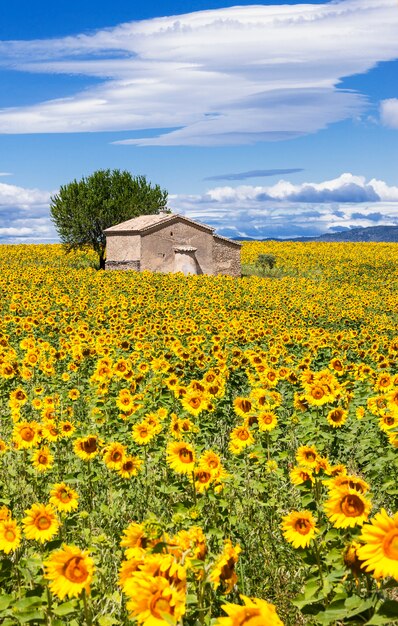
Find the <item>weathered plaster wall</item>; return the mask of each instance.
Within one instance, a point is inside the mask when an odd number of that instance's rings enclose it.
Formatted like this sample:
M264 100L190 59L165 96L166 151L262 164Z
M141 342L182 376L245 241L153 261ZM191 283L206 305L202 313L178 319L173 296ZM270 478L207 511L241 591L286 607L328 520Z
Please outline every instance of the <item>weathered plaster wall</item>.
M240 259L241 249L228 241L221 239L214 238L213 245L214 274L224 274L237 277L241 276L241 261Z
M108 234L106 238L106 257L109 261L116 262L120 262L139 261L141 256L141 239L140 235L132 235L127 233L125 234L118 234L112 235Z
M150 271L171 272L175 272L175 256L174 247L180 245L186 245L191 246L197 249L195 256L197 263L197 273L213 274L213 237L211 232L185 223L177 222L165 225L160 224L156 230L146 234L143 234L141 244L141 270L145 269Z
M105 261L105 270L129 270L140 271L140 261L111 261Z

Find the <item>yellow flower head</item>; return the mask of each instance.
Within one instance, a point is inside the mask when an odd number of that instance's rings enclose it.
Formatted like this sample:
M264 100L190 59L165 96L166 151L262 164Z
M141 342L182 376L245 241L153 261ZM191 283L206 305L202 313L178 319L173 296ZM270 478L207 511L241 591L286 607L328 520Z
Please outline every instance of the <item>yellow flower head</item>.
M126 447L122 444L117 442L113 442L108 445L105 450L105 453L103 458L104 462L109 469L119 470L121 466L125 459L126 453Z
M257 421L259 430L264 432L273 430L277 425L277 418L276 414L270 411L266 411L258 413Z
M230 437L230 449L233 453L238 454L246 447L252 445L255 441L253 436L251 432L247 426L243 425L242 426L238 426L232 430Z
M99 441L97 435L90 435L86 437L79 438L74 441L74 451L76 455L84 461L88 461L96 456L99 452Z
M90 585L94 571L94 562L87 552L81 550L77 547L64 544L62 548L52 553L48 560L44 562L45 578L50 581L49 586L52 593L62 600L67 596L71 598L79 596L83 589L88 593L90 592Z
M299 485L309 481L314 484L315 480L311 468L298 466L293 468L290 472L290 478L291 482L295 485Z
M135 456L128 456L124 458L124 459L121 465L117 471L120 476L125 479L128 479L132 477L137 475L143 463L142 460Z
M311 512L305 510L303 511L294 511L282 518L282 528L285 539L292 544L294 548L304 548L308 546L318 531L316 528L316 522Z
M130 613L130 618L137 620L138 623L147 626L164 626L165 622L171 624L177 624L185 612L185 591L177 589L169 583L167 579L161 576L151 576L144 573L136 574L132 578L132 582L130 592L130 598L127 604L127 608ZM163 617L167 615L167 620Z
M156 430L153 425L149 424L145 419L143 421L134 425L132 429L132 437L134 441L140 445L147 445L153 438L156 434Z
M22 521L25 535L28 539L40 541L42 543L51 539L58 533L59 523L55 510L52 505L37 504L33 504L31 508L25 511L27 515Z
M17 443L19 448L23 449L27 449L35 447L38 443L39 439L38 432L38 426L37 422L31 422L23 421L25 422L20 422L14 426L13 435L13 440Z
M391 576L398 581L398 512L391 518L384 509L381 509L369 523L364 525L360 539L365 544L358 549L358 558L363 561L362 566L365 571L370 572L376 578L387 577Z
M330 425L334 428L338 428L344 425L347 419L348 415L348 411L341 408L335 408L330 410L327 416L327 420Z
M368 518L371 508L371 503L358 491L349 487L335 489L330 492L330 497L325 503L325 511L331 523L337 528L342 528L353 527L356 525L362 525Z
M302 446L297 449L296 455L296 459L298 463L304 466L312 468L316 468L318 461L318 452L314 446Z
M76 491L66 484L62 482L54 485L50 492L50 497L49 501L58 511L63 512L69 512L78 508L78 499L79 497Z
M167 447L167 461L171 468L175 470L178 473L192 473L195 466L195 452L193 447L188 443L182 441L180 442L176 442L170 443Z
M222 606L224 611L229 617L219 617L213 626L284 626L276 611L275 606L262 599L254 598L251 599L243 595L240 596L244 603L244 606L229 603Z
M48 446L44 446L34 452L32 456L32 464L35 469L39 472L45 472L52 467L54 462L54 458L50 451Z
M237 581L237 576L235 570L235 566L238 560L241 549L239 545L233 546L231 540L227 539L225 542L223 553L218 557L210 573L210 577L209 578L212 583L215 590L222 584L224 593L230 593Z
M14 520L10 519L6 519L0 522L0 549L7 554L11 551L15 550L19 547L21 539L21 531L17 524Z

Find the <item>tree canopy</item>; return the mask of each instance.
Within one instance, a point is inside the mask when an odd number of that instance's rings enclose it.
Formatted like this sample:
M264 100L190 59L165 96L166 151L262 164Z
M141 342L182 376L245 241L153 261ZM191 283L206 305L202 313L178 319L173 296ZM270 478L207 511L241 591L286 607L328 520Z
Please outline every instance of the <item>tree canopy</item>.
M140 215L155 214L166 206L168 193L158 185L153 185L142 175L133 177L129 171L111 170L97 170L89 177L84 177L79 181L75 180L61 187L58 193L51 198L50 208L51 216L58 234L62 242L70 249L90 246L99 254L100 266L104 268L105 248L106 239L103 231L107 228Z

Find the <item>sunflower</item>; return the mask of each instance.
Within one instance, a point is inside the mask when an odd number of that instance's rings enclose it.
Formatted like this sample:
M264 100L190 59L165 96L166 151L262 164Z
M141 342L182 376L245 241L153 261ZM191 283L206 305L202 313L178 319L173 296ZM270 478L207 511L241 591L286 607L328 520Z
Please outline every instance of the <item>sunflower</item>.
M71 421L67 420L66 421L62 421L58 423L60 437L65 438L71 437L74 431L75 431L75 427Z
M15 550L19 547L21 540L21 531L16 522L9 518L0 522L0 549L7 554L11 551Z
M304 395L305 399L310 405L317 406L321 406L329 402L333 399L326 386L319 383L314 383L313 385L309 386L309 388Z
M35 469L40 472L46 472L47 470L51 469L54 463L54 456L52 455L48 446L44 446L34 452L32 456L32 464Z
M384 413L380 418L378 423L379 427L382 431L387 432L391 429L396 428L398 425L398 413L394 415L390 413Z
M194 472L194 481L196 492L200 493L204 493L210 486L213 481L214 481L214 477L210 471L199 467Z
M332 480L327 482L329 483L328 487L330 490L334 490L348 487L362 494L366 493L370 488L369 484L365 482L362 478L352 475L342 475L336 477Z
M369 515L371 507L371 503L355 489L351 489L349 486L331 491L329 500L325 501L325 511L331 523L337 528L342 528L353 527L356 525L362 525L367 519Z
M281 525L285 539L292 544L294 548L304 548L308 546L315 535L315 534L319 532L316 528L316 524L315 519L310 511L303 510L305 511L294 511L282 518L282 525Z
M218 478L222 479L226 477L226 473L221 463L220 456L211 450L206 450L201 456L198 463L198 467L199 467L210 472L214 478Z
M178 473L185 473L189 474L193 472L195 465L195 452L193 447L188 443L182 441L178 442L173 442L167 445L167 461L171 468L175 470Z
M33 504L31 508L25 511L27 515L22 521L26 538L39 541L43 543L53 538L57 534L59 526L59 521L56 515L56 512L52 505L37 504Z
M307 467L314 468L316 467L318 460L318 452L314 446L300 446L296 453L296 459L298 462L300 464Z
M311 468L298 466L293 468L290 472L290 479L293 484L296 485L304 484L305 482L309 481L314 484L315 480Z
M7 520L11 518L11 512L8 508L8 507L4 505L0 507L0 522Z
M207 407L209 400L209 395L203 391L190 390L181 400L181 404L184 409L189 413L195 416L199 415L202 411L207 409Z
M6 452L8 448L7 444L6 443L3 439L0 438L0 454L2 454Z
M327 421L333 428L337 428L343 426L348 416L348 411L341 408L335 408L330 410L327 416Z
M143 461L137 457L133 456L128 456L124 458L124 459L121 465L117 471L120 476L125 479L128 479L136 475L140 469L142 465Z
M132 429L132 437L134 441L140 445L147 445L153 438L156 434L156 430L147 421L143 420L143 421L134 425Z
M77 547L63 544L62 549L53 552L49 558L44 563L45 578L50 581L49 586L52 593L62 600L67 596L70 598L79 596L82 591L90 592L90 585L94 571L94 564L93 560L86 551L82 551Z
M212 570L211 570L209 578L212 583L215 590L222 584L224 593L230 593L237 581L237 576L235 570L235 566L238 560L241 549L239 545L233 546L231 540L227 539L224 544L224 549L221 555L217 558Z
M58 511L63 512L70 512L78 507L78 499L79 497L76 491L71 488L71 487L64 483L58 483L53 486L50 492L50 497L49 501Z
M244 606L229 603L221 606L228 617L219 617L214 624L214 626L284 626L276 611L275 606L262 599L254 598L251 599L241 594L240 597L244 602Z
M259 430L264 432L273 430L277 425L277 418L276 414L272 412L267 411L259 413L257 418L258 426Z
M125 459L126 453L126 446L118 442L114 442L109 444L106 448L105 453L103 458L104 462L109 469L119 470L121 466Z
M74 441L74 451L77 456L84 461L88 461L96 456L99 452L99 441L97 435L90 435L86 437L79 438Z
M37 430L38 426L37 422L30 422L24 421L20 422L14 426L13 435L13 440L18 444L19 448L25 449L29 449L35 447L38 443L39 438Z
M363 561L362 566L367 572L371 572L375 578L386 577L390 576L394 578L398 581L398 512L391 518L387 513L384 508L374 516L370 523L363 526L362 533L360 539L365 544L358 549L358 558Z
M236 414L242 417L247 417L254 410L252 402L249 397L238 397L233 401L233 406Z
M185 591L177 589L173 586L162 576L151 576L144 573L139 574L137 572L132 578L130 594L130 598L127 604L127 608L130 613L130 618L137 620L138 623L147 626L162 626L166 623L175 624L180 621L185 612Z
M239 454L244 448L253 444L255 440L250 430L244 425L238 426L233 429L230 436L230 450L234 453Z
M129 560L138 556L136 555L141 555L144 551L152 548L159 542L157 530L143 523L140 524L132 521L127 528L123 531L124 535L122 538L120 543L121 547L126 549L126 558Z

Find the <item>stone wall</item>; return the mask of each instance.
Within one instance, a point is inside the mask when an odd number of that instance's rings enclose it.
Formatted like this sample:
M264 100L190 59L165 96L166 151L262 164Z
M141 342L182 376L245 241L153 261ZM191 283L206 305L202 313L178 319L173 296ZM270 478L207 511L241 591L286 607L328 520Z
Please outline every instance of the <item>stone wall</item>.
M124 262L139 261L141 257L141 236L137 234L134 235L127 233L107 234L106 243L106 257L111 262Z
M175 253L174 248L179 245L183 245L190 246L196 249L195 256L198 274L214 274L213 261L213 235L208 229L192 225L181 221L177 221L165 224L159 224L158 228L142 235L141 248L141 270L147 270L161 272L175 272Z
M230 275L236 277L241 277L241 249L237 246L227 240L215 237L214 236L213 251L214 274Z
M134 260L136 261L105 261L105 270L129 270L140 271L140 261Z

